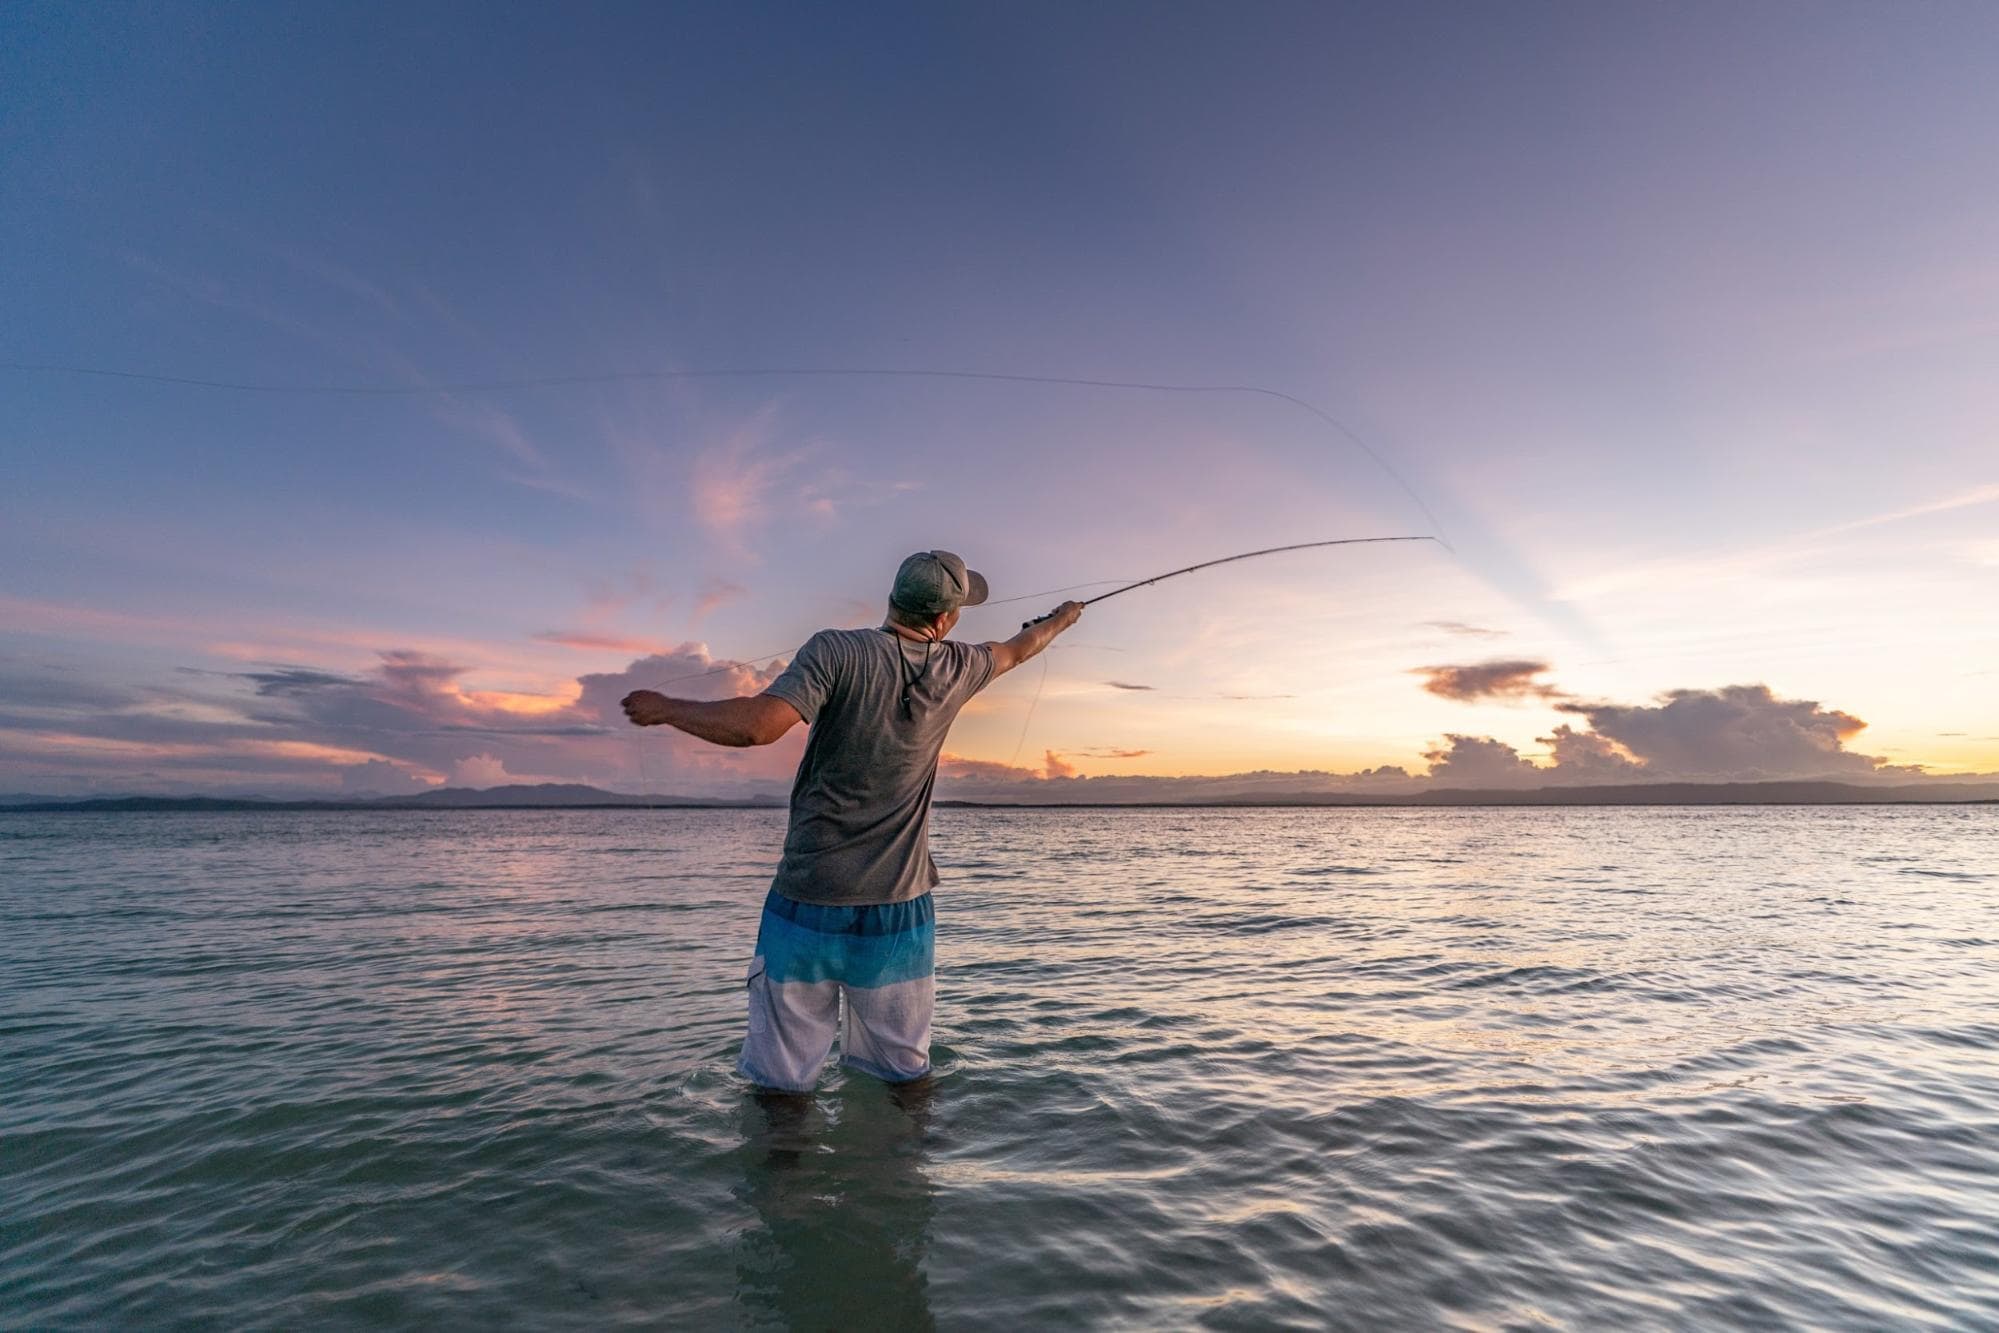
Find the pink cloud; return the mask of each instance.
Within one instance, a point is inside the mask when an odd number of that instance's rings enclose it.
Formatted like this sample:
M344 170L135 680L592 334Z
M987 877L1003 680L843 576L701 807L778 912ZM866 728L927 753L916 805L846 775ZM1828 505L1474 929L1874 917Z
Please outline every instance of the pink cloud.
M729 581L711 577L705 581L695 607L693 620L697 624L712 612L729 603L747 597L749 590L742 585Z
M532 636L535 640L584 651L605 651L627 653L652 654L665 651L660 645L646 640L613 635L578 632L545 631Z
M1412 673L1424 677L1423 689L1440 697L1465 702L1493 699L1508 700L1563 697L1562 692L1534 678L1550 670L1549 663L1530 660L1498 660L1469 665L1434 665L1414 669Z
M809 451L804 449L773 453L764 446L772 413L765 411L717 445L702 451L694 460L689 492L695 519L739 554L747 554L742 547L750 531L768 518L773 493L780 481L801 462Z

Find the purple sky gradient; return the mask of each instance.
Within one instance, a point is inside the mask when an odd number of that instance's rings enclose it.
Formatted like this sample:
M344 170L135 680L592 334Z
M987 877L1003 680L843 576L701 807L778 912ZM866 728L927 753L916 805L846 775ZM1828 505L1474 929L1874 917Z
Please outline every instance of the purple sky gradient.
M1088 775L1507 767L1508 753L1561 776L1999 770L1999 378L1998 11L1986 4L1766 5L764 6L10 6L0 13L0 360L268 384L409 387L628 370L852 366L1264 386L1323 405L1400 472L1422 505L1339 432L1281 400L955 380L767 377L367 396L251 393L0 368L0 791L388 790L514 775L687 790L782 784L792 751L735 757L613 726L594 680L650 684L682 665L786 652L819 626L872 623L898 558L933 545L959 550L1006 596L1126 577L1287 541L1444 530L1452 544L1307 552L1198 574L1096 608L1049 660L1001 683L953 733L959 764ZM1544 663L1530 690L1433 692L1419 670ZM963 633L998 636L1043 606L1033 601L968 615Z

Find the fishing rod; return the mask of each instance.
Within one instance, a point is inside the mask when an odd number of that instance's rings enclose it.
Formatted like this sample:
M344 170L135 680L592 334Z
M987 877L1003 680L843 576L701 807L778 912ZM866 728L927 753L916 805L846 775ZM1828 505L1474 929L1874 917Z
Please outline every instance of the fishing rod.
M1172 578L1227 563L1297 550L1347 545L1392 542L1431 541L1450 549L1439 536L1417 535L1341 539L1293 544L1254 551L1202 562L1121 586L1083 601L1085 606ZM705 670L667 678L647 687L655 689L684 681L727 672L773 660L795 650L782 650L762 656L735 660ZM1101 580L1067 587L993 600L982 605L994 606L1115 581ZM1023 623L1022 629L1044 621L1052 616L1052 612Z
M1395 542L1428 541L1444 545L1440 537L1427 535L1393 536L1342 539L1291 544L1258 550L1205 561L1135 582L1085 600L1080 604L1086 607L1122 594L1187 574L1229 563L1293 551L1346 545ZM1022 624L1023 630L1049 619L1056 613L1052 611Z

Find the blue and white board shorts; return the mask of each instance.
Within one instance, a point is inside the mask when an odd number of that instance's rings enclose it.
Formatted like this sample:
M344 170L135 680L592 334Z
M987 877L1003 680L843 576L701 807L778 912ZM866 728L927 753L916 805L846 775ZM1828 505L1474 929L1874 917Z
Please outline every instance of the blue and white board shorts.
M748 975L749 1023L738 1071L758 1086L789 1091L811 1091L838 1033L842 1064L891 1082L909 1081L930 1071L929 1047L934 1001L934 908L930 894L899 903L861 906L828 906L791 900L773 889L767 898ZM844 1030L839 1021L844 997Z

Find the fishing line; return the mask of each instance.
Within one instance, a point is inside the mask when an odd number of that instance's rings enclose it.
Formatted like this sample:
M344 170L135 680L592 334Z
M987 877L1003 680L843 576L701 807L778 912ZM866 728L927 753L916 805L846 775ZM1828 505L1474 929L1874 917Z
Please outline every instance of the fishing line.
M1016 747L1009 759L1007 767L1013 767L1017 761L1024 744L1032 718L1047 679L1051 650L1043 652L1043 669L1023 720Z
M1101 579L999 599L990 599L978 605L982 607L998 606L1025 600L1030 600L1085 588L1124 583L1125 579Z
M373 397L403 397L685 379L853 377L938 379L1055 385L1178 394L1246 394L1287 402L1325 423L1371 459L1419 509L1448 550L1441 523L1412 486L1388 461L1343 421L1309 401L1283 391L1258 385L1156 382L980 371L898 368L830 367L749 368L596 372L415 385L349 384L280 384L167 375L65 364L0 361L0 370L100 377L238 392Z
M632 741L637 761L638 774L641 786L641 793L646 799L646 806L649 811L655 809L644 758L644 731L640 728L632 728Z
M1084 601L1084 606L1216 565L1299 549L1375 542L1429 540L1452 550L1439 520L1415 489L1387 460L1339 418L1299 396L1259 385L1156 382L998 372L903 368L829 367L786 367L598 372L417 385L346 384L278 384L248 381L231 381L62 364L0 361L0 370L99 377L248 393L388 397L406 397L636 382L734 378L827 377L934 379L1053 385L1173 394L1244 394L1277 400L1301 409L1333 429L1375 463L1417 507L1434 530L1434 535L1346 539L1268 548L1191 565L1127 585ZM782 652L661 681L662 685L714 674L784 656ZM1095 585L1090 583L1000 600L998 605ZM1016 759L1041 691L1038 686L1014 754ZM1043 684L1048 670L1044 657Z

